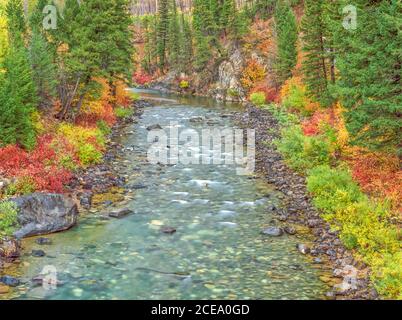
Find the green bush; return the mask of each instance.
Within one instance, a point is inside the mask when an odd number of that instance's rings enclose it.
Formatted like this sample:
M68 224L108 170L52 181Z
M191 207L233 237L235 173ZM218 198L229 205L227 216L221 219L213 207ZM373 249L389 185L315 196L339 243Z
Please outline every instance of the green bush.
M282 104L288 109L293 109L293 108L298 110L303 111L305 110L306 100L307 100L305 91L302 87L295 84L291 84L289 88L289 92L287 96L283 99Z
M97 120L97 125L98 129L102 132L104 136L108 136L112 131L108 124L103 120L99 120L98 122Z
M254 105L259 106L264 105L266 101L266 97L264 92L255 92L250 95L250 100Z
M89 165L100 163L102 160L102 152L101 152L95 148L95 146L89 143L86 143L79 146L78 155L80 161L83 166L85 167Z
M12 202L8 201L1 201L0 204L0 235L5 236L10 236L18 227L17 214L18 214L16 205Z
M32 178L27 176L23 177L21 177L15 182L8 185L4 193L8 196L29 194L35 192L36 188L35 184Z
M292 126L282 129L282 138L275 142L279 151L283 154L288 165L295 170L301 173L305 173L309 169L322 164L329 164L331 160L331 145L324 136L316 136L312 137L304 136L303 132L300 126Z
M287 112L275 104L268 104L270 105L265 105L264 104L263 109L268 110L279 123L281 126L286 127L293 125L296 125L300 123L299 118L295 114Z
M130 92L130 97L132 101L136 101L140 100L141 97L139 93L135 92Z
M309 171L307 182L308 191L314 196L313 203L324 212L323 218L330 222L331 226L340 232L340 238L348 249L357 249L363 259L371 268L373 282L380 293L389 297L402 297L402 275L399 233L397 227L388 222L390 217L390 211L386 204L371 202L366 195L362 193L348 171L343 169L334 169L325 165L316 167Z
M128 108L121 107L117 107L115 110L115 116L121 119L126 118L132 115L133 114L133 110Z

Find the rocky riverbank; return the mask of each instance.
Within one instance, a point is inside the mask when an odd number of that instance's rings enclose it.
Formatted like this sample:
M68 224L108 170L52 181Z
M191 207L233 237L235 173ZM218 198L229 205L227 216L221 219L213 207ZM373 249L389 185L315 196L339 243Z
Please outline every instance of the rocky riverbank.
M90 210L93 203L93 198L100 194L107 194L112 188L122 188L125 182L125 178L119 175L118 171L114 169L112 163L116 159L123 148L117 141L123 128L128 125L133 123L143 112L143 108L149 106L149 103L143 100L139 100L133 103L134 111L132 115L120 120L112 129L104 158L101 164L93 166L89 168L78 170L67 187L65 195L56 195L41 193L36 193L23 197L13 199L19 209L19 218L21 229L16 232L16 237L21 238L34 235L47 234L68 229L77 223L78 213L77 206L81 213ZM11 263L18 263L22 248L21 241L14 238L8 238L0 239L0 268L8 265ZM66 215L62 211L63 203L71 201L71 205L65 206ZM71 209L75 214L70 214ZM46 214L50 212L56 214Z
M279 221L289 225L294 224L308 226L315 239L313 245L299 244L298 248L301 253L311 256L314 262L326 264L333 270L333 276L339 279L339 283L335 285L331 291L327 293L327 298L344 299L378 299L377 293L370 284L370 270L365 264L353 258L352 253L343 246L336 232L330 230L330 226L321 218L319 213L313 206L307 191L305 178L297 174L287 167L273 143L275 139L279 138L280 126L273 116L267 111L248 104L245 111L236 114L235 119L242 128L252 128L256 130L256 169L272 184L285 195L283 202L283 208L269 207L268 210L275 214Z

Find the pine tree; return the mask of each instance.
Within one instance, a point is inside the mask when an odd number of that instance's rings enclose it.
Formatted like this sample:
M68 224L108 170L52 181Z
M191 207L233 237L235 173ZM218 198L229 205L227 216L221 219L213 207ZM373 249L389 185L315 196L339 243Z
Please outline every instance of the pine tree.
M284 83L287 79L291 77L293 68L295 67L297 58L297 49L296 44L298 36L296 20L293 12L288 2L286 1L278 1L275 11L274 17L275 23L275 27L277 38L277 57L275 63L275 69L278 81L278 85Z
M114 106L114 100L116 96L116 87L115 82L119 80L127 83L130 81L133 71L133 65L132 60L134 52L134 47L132 43L132 32L130 28L132 22L129 9L129 0L110 0L106 2L110 5L105 8L105 26L103 31L103 35L100 39L102 45L100 53L100 63L102 74L109 82L112 100L111 102Z
M22 0L8 0L7 4L5 9L8 22L8 34L12 42L14 35L17 37L24 36L27 28L26 27L24 14Z
M310 95L323 105L328 105L331 101L329 93L329 85L330 69L327 52L331 50L329 44L332 42L326 40L331 37L329 29L325 22L325 1L329 0L304 0L305 10L301 25L302 33L302 48L305 54L303 65L304 80L305 80Z
M239 16L236 8L236 4L235 0L223 0L223 3L221 8L220 19L220 24L224 31L226 35L228 35L232 38L239 38L240 36L240 25Z
M163 71L166 65L166 58L168 41L169 27L169 5L168 0L159 0L158 5L158 17L157 40L157 50L159 61L159 68Z
M37 95L39 98L39 107L46 107L51 105L51 100L56 94L56 88L57 82L53 51L41 32L39 32L36 27L32 32L29 51L34 81L37 89Z
M216 28L212 18L212 13L210 5L209 0L195 0L193 6L193 24L195 44L195 56L194 67L199 71L203 69L206 65L212 56L212 52L210 48L210 44L212 43L215 36L215 32Z
M400 27L402 23L402 6L400 1L385 1L375 2L364 0L360 0L355 3L357 7L357 30L345 30L340 24L336 37L336 42L338 43L337 66L340 76L337 86L342 103L347 110L346 117L348 131L354 144L376 150L382 150L402 155L402 126L401 118L402 112L401 67L402 69ZM341 7L347 6L348 2L343 1Z
M182 62L180 60L180 45L182 41L181 38L182 37L176 3L176 0L171 0L170 2L171 6L169 16L169 22L168 43L169 59L169 63L172 68L177 70L179 66Z
M142 28L144 31L144 58L142 61L142 67L146 72L151 74L154 73L157 66L157 38L156 17L153 15L148 15L143 17L142 22Z
M193 52L193 36L189 20L182 12L181 17L181 23L182 33L180 49L181 56L183 60L181 64L182 66L182 71L188 72L191 71L192 67L193 57L194 53Z
M8 32L10 36L9 49L3 63L0 67L5 72L0 72L0 145L13 144L17 143L30 150L35 144L35 131L31 119L31 114L35 110L37 103L36 89L33 81L28 51L24 44L23 33L26 29L25 22L23 16L23 9L21 1L17 0L10 0L7 6Z

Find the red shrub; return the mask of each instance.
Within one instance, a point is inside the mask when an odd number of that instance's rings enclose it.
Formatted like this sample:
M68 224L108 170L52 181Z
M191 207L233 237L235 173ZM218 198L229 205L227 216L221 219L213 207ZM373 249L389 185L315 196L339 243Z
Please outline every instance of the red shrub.
M133 76L133 80L136 84L141 85L145 85L151 82L152 80L152 76L145 73L146 72L140 71L136 71Z
M361 151L353 156L353 159L349 160L351 163L353 177L361 186L362 190L376 197L384 197L390 200L395 209L401 211L402 207L400 200L402 197L402 172L399 167L399 160L397 156L377 153L369 153Z
M36 147L32 152L28 152L16 146L10 146L0 149L0 172L7 177L14 177L18 180L28 178L34 183L36 190L40 191L59 192L63 192L63 185L69 182L72 177L72 173L67 169L63 168L60 164L60 159L66 156L71 156L72 161L75 161L71 147L65 141L61 140L56 143L51 135L45 135L38 138L38 142Z
M325 110L319 110L314 113L311 117L306 120L302 122L302 126L304 134L307 136L313 136L322 133L322 126L326 124L330 125L333 128L336 123L336 118L333 110L331 109L327 109Z
M250 95L257 92L263 92L265 95L266 99L266 103L269 103L278 102L279 97L279 93L278 92L275 88L271 87L270 87L265 83L261 83L252 88L251 92L250 90Z

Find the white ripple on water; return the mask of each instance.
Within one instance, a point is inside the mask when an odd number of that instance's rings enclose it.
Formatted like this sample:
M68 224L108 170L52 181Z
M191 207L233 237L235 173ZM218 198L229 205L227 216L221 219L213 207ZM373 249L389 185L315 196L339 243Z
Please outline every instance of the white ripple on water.
M188 204L188 201L178 199L174 199L170 201L173 203L184 204Z
M233 217L237 214L236 213L235 211L225 210L220 210L216 216L219 218L224 219L228 218Z
M189 194L189 192L173 192L174 195L181 196L188 196Z
M218 222L218 225L225 227L231 228L235 228L239 225L237 223L224 221L225 222Z
M206 204L210 202L210 200L206 199L194 199L193 202L195 204Z
M219 184L219 182L208 180L190 180L190 183L196 184L199 187L206 187Z

